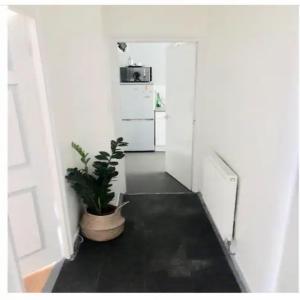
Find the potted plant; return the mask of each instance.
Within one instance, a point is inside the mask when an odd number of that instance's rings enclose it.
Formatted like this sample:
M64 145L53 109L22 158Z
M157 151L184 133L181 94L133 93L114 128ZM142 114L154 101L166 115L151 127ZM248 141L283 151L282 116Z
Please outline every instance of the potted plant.
M82 169L74 168L68 168L66 178L79 197L85 208L80 224L83 235L92 240L99 241L104 241L114 239L123 232L125 220L121 214L121 208L125 203L117 207L110 203L116 194L111 189L112 185L112 181L118 174L116 168L118 161L124 157L124 151L120 148L128 145L121 137L111 141L111 152L100 151L95 157L93 164L93 171L90 171L88 164L90 160L89 154L84 151L79 145L72 142L72 147L80 156L83 167Z

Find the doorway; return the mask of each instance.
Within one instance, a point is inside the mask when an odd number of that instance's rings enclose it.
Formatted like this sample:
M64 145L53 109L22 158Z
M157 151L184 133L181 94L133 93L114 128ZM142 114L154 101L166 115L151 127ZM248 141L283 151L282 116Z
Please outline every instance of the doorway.
M136 42L118 41L113 45L116 52L115 75L116 101L120 114L118 122L120 135L129 143L126 153L125 162L127 193L185 192L192 190L192 161L194 112L197 42Z

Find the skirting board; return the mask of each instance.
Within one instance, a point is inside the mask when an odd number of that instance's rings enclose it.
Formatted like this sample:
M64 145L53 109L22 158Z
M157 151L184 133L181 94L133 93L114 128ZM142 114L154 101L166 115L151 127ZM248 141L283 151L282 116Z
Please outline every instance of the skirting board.
M220 244L224 254L233 273L240 287L242 292L247 293L251 292L247 283L236 261L233 256L229 254L229 253L213 220L203 199L202 194L198 191L197 195L203 207L215 233Z

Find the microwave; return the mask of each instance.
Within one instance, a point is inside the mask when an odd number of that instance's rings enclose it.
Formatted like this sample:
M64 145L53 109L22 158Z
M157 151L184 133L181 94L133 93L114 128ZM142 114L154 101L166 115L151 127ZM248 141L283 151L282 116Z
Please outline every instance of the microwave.
M128 66L126 67L120 67L120 82L126 83L137 82L151 82L152 80L152 67L134 66Z

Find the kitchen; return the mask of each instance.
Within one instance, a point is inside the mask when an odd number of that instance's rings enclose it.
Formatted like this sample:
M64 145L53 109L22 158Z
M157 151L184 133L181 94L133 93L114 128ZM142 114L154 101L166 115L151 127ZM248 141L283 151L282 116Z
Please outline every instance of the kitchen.
M127 151L164 151L166 142L166 115L165 111L166 99L166 53L167 43L118 43L119 55L120 77L120 89L121 119L124 138L129 142Z
M119 112L118 117L118 124L120 134L129 143L126 150L125 165L127 192L131 193L148 191L173 192L191 189L192 183L191 171L192 165L192 142L194 121L193 120L194 111L196 70L196 58L197 46L195 42L122 42L114 44L116 52L115 69L115 74L114 78L116 95L116 104ZM182 186L179 190L173 186L174 177ZM147 186L135 184L145 176L143 182L148 182ZM167 189L158 189L162 182Z

